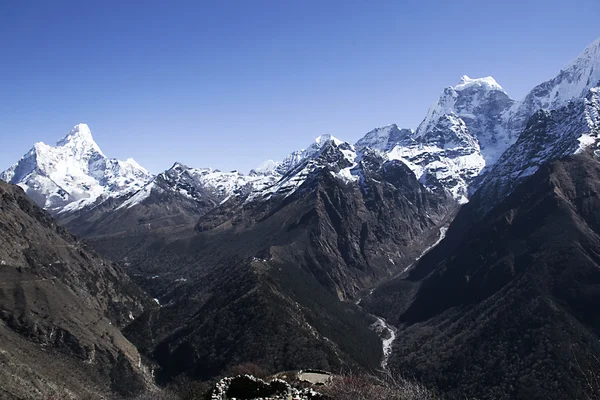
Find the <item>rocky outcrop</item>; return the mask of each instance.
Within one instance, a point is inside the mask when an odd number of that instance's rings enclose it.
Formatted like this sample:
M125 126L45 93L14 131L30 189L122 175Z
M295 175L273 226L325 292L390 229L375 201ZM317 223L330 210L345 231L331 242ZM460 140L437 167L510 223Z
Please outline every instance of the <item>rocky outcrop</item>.
M211 400L224 400L238 398L261 400L286 400L290 399L297 400L324 400L328 398L311 388L300 389L293 387L285 381L280 379L274 379L267 382L251 375L240 375L240 376L224 378L217 383L211 396Z

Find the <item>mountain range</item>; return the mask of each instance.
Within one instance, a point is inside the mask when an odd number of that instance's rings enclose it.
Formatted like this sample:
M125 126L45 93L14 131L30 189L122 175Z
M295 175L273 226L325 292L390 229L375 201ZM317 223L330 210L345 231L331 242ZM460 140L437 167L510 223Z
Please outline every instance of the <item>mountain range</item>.
M331 370L388 368L414 375L451 397L498 398L563 398L588 396L585 371L598 370L600 327L594 311L600 304L599 253L596 204L600 182L597 162L600 127L600 38L552 79L533 88L523 100L512 99L492 77L473 79L464 75L455 86L445 88L416 130L390 125L374 129L353 144L326 134L280 161L268 160L247 174L191 167L178 163L154 177L132 159L121 161L104 156L86 124L78 124L54 146L38 143L14 165L0 175L14 204L24 204L26 195L37 204L25 207L54 229L55 223L39 206L101 255L85 256L95 260L112 259L111 274L126 283L129 275L137 304L133 319L119 326L129 345L156 368L155 376L160 385L184 377L203 380L222 374L235 364L251 361L273 372L304 368ZM16 268L22 265L45 266L39 258L20 258L21 247L12 246L5 257ZM382 323L395 332L390 354L380 344L386 333L371 327ZM48 270L68 285L90 287L90 283L63 276L60 268ZM3 213L18 221L32 218L12 205ZM105 303L93 307L94 315L122 318L109 313ZM12 315L25 312L2 298L0 305ZM140 388L147 383L140 363L133 373ZM88 292L73 290L78 301L89 301ZM29 279L17 274L14 283L22 286ZM9 226L14 237L21 235L16 223ZM118 286L108 298L122 296ZM40 251L47 258L49 244Z
M595 143L594 131L598 126L598 92L595 88L600 80L600 42L596 41L586 48L582 54L566 66L556 77L537 86L522 100L513 100L492 77L472 79L464 75L456 86L446 88L429 110L423 121L415 130L401 129L394 125L374 129L347 149L359 155L366 148L382 152L390 159L400 160L408 166L425 186L431 189L449 192L460 204L465 203L484 181L501 181L501 176L524 177L534 172L539 165L550 159L573 153ZM328 141L341 142L332 136L323 135L305 149L293 152L281 162L269 160L246 175L236 171L224 172L208 168L198 169L175 163L172 168L154 177L132 159L122 161L106 157L95 142L87 125L79 123L53 147L39 142L13 166L0 175L3 180L21 186L34 201L54 214L68 214L96 208L103 203L119 199L111 208L131 208L167 191L197 202L211 202L200 210L201 214L229 196L261 191L288 190L277 186L282 178L290 184L296 179L288 176L303 160L310 159ZM550 114L537 116L549 121L565 119L561 112L579 119L567 122L570 132L559 126L555 135L547 135L542 140L524 137L521 133L528 127L528 121L540 109ZM343 172L340 178L351 178L350 174ZM527 148L527 154L520 152L523 147ZM252 198L262 196L255 192Z

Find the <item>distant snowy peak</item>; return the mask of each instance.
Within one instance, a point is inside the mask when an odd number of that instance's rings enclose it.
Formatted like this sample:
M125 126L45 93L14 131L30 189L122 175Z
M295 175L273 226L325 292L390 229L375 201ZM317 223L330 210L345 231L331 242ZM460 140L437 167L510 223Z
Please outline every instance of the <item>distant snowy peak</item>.
M361 150L367 148L378 150L384 152L388 152L392 150L397 146L409 146L415 143L414 130L410 129L399 129L396 124L393 124L374 129L357 141L355 145L357 149Z
M245 202L264 201L276 196L289 196L320 171L329 171L335 178L347 183L356 181L360 178L351 171L357 166L359 155L354 146L328 134L317 137L314 142L305 149L293 152L276 166L276 176L278 180L261 188L255 187L252 193L247 198Z
M15 174L13 180L19 182L29 174L35 170L44 174L50 175L65 174L83 172L87 173L91 163L106 158L92 136L89 127L85 124L78 124L65 136L57 142L56 146L48 145L42 142L35 143L32 149L26 154L22 158L18 163L13 166Z
M100 156L104 156L100 148L94 140L90 129L87 124L81 123L76 125L75 125L71 131L56 143L56 146L70 149L72 153L75 157L83 157L87 154L99 154Z
M472 79L467 76L468 75L463 75L460 80L458 85L457 85L452 88L456 91L462 91L471 88L476 88L485 90L489 91L491 90L495 90L504 92L504 89L498 84L494 78L490 76L482 78Z
M336 146L344 145L342 144L346 143L329 134L324 134L317 137L313 143L303 151L302 155L303 159L310 158L318 155L320 151L328 145L332 144Z
M331 135L328 134L317 137L313 143L305 149L291 153L278 167L282 176L291 173L295 173L295 170L304 168L308 165L319 167L336 163L342 159L347 163L354 163L357 156L354 146L346 142L342 141ZM282 167L286 168L284 171Z
M276 171L278 167L281 163L273 160L267 160L259 165L259 166L255 168L250 171L250 175L273 175L277 173Z
M485 114L500 114L506 111L514 102L506 93L500 85L491 77L472 79L465 75L460 80L458 85L444 89L437 102L431 106L425 118L417 129L416 136L423 136L434 127L443 116L451 114L466 120L473 120ZM474 132L474 135L482 134L484 132Z
M0 177L12 183L21 186L36 203L52 212L73 211L94 203L101 197L117 197L139 190L151 179L151 175L132 159L124 161L106 157L92 137L89 127L85 124L78 124L65 136L57 142L56 147L39 142L14 165L8 170L2 173Z
M315 144L312 144L320 148L329 142L333 142L334 144L339 146L340 145L345 142L342 141L330 134L325 134L321 135L315 139Z
M178 184L185 181L185 186L192 186L199 192L210 193L211 195L220 200L243 190L252 190L253 183L260 186L263 182L270 182L276 179L268 176L253 175L245 175L237 171L224 172L217 169L207 168L191 168L177 162L173 167L161 175L168 181Z
M368 133L356 143L357 149L373 148L385 152L390 160L400 160L409 167L423 184L431 189L449 192L458 202L463 203L468 200L469 188L479 174L487 167L494 164L500 156L516 139L518 132L508 129L505 115L514 103L493 77L473 79L465 75L460 79L458 84L444 89L438 99L430 108L426 116L415 132L392 125L376 129Z
M181 163L176 162L171 168L158 175L143 188L122 204L119 208L130 208L148 201L154 201L153 195L161 196L165 193L174 194L196 202L217 204L232 196L239 195L246 196L255 191L260 190L275 183L280 175L266 173L262 174L256 173L245 175L237 171L224 172L217 169L207 168L193 168Z
M313 143L304 149L295 151L291 153L283 160L277 164L274 170L276 174L284 175L295 168L307 159L318 157L321 151L327 146L331 144L338 146L346 147L351 145L338 139L330 134L325 134L317 137Z
M522 104L519 105L519 111L527 113L533 110L546 109L550 110L559 108L566 105L570 100L584 98L592 87L596 87L600 85L600 38L587 47L576 59L572 61L554 78L537 86L527 95Z

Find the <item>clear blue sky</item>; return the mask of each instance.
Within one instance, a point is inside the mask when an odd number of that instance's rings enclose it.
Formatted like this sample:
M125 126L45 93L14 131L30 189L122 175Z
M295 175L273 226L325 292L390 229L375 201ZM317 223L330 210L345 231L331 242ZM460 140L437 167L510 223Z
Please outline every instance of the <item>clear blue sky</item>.
M493 75L512 97L521 98L536 84L550 78L600 34L600 0L576 0L412 1L305 0L121 1L36 1L0 0L0 171L17 161L37 140L53 144L77 122L87 122L104 153L122 159L132 157L156 174L178 160L192 166L247 170L266 159L281 159L290 151L307 146L316 136L327 132L352 143L374 127L395 123L403 127L416 127L444 87L456 84L463 73L473 77Z

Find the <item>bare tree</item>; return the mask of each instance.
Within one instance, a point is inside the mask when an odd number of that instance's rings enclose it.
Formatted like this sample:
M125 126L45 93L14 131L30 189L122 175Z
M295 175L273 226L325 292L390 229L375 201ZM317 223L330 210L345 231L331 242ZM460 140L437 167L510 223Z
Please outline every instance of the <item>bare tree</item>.
M334 377L331 383L321 389L321 392L335 400L430 400L437 399L436 395L419 383L413 382L386 371L379 376L360 374L356 374Z
M586 368L582 367L578 359L572 345L571 347L571 351L576 364L578 369L583 377L585 382L586 399L591 400L600 400L600 361L595 355L591 355L591 359L586 363L588 364Z

